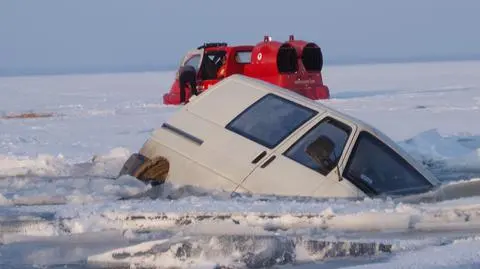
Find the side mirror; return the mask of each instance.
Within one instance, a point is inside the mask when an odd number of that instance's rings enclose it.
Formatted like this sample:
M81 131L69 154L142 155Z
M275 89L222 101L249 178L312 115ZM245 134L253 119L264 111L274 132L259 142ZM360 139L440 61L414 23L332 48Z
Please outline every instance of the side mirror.
M332 162L330 157L333 152L334 154L334 144L332 140L325 136L319 136L316 140L307 146L306 152L311 158L325 169L330 170L334 168L335 164ZM336 160L336 155L335 158Z

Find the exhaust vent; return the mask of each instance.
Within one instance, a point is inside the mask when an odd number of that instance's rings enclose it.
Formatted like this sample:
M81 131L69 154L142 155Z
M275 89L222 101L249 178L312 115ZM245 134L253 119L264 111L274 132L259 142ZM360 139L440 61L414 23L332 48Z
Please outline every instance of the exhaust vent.
M291 45L287 44L283 44L279 49L277 56L277 66L279 73L292 73L298 71L297 55L296 51Z
M313 72L317 72L322 70L323 64L323 56L320 47L313 43L308 43L304 48L302 54L302 61L304 66L307 71Z

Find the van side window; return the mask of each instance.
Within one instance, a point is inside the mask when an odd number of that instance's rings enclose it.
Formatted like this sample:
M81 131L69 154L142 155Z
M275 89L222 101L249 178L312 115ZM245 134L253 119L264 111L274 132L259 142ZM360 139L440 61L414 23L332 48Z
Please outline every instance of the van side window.
M338 162L343 152L346 143L351 132L351 128L347 125L340 122L332 118L327 117L311 129L284 153L285 156L326 176L335 166ZM317 162L307 154L307 147L321 136L323 136L329 139L333 142L333 150L329 157L331 165L327 165Z
M344 177L351 181L355 185L367 194L372 195L385 194L396 195L413 194L427 191L433 187L431 183L398 154L382 142L369 133L362 131L359 136L353 150L344 172Z
M267 94L244 111L226 126L227 129L232 131L264 146L271 149L276 146L299 127L315 116L318 112L273 94Z

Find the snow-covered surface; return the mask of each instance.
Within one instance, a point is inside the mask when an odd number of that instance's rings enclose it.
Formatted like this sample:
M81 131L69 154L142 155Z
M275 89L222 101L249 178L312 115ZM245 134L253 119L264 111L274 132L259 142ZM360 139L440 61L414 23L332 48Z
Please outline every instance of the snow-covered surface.
M174 72L91 75L0 78L0 117L29 112L52 113L53 117L21 119L0 119L0 268L32 268L37 266L81 268L110 265L170 266L211 268L218 264L234 267L255 267L283 262L295 267L310 267L317 262L328 268L475 268L480 267L480 198L476 196L434 203L401 203L391 200L369 199L358 201L335 199L320 200L271 197L231 197L227 193L207 191L188 186L165 185L153 188L127 176L113 180L130 154L138 150L153 130L179 108L162 104L162 94L167 91L174 76ZM447 184L478 184L480 171L480 62L452 62L376 65L327 66L324 74L333 98L322 102L373 125L391 137ZM355 257L358 253L370 255L366 257Z

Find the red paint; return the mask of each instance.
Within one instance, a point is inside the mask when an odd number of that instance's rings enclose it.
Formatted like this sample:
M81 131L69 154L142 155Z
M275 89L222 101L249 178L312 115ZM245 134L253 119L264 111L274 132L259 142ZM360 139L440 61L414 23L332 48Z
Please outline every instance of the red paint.
M323 99L328 99L330 96L328 87L324 85L321 72L323 64L323 58L320 48L314 43L301 40L294 40L293 36L290 36L289 40L285 42L272 41L266 37L263 41L258 43L254 46L228 46L225 44L204 48L203 51L193 51L188 54L197 55L202 55L203 59L197 74L197 88L198 92L204 91L222 79L234 74L241 74L268 82L293 91L314 100ZM205 70L215 70L207 68L208 61L207 57L214 57L210 54L225 54L226 60L224 65L217 70L216 75L212 74L205 76ZM172 85L170 92L163 96L164 104L180 104L180 90L178 78ZM237 52L244 55L248 63L239 63L236 59ZM187 88L186 96L188 101L190 97L189 89ZM281 65L282 61L289 64ZM285 62L281 59L290 59ZM185 62L190 58L187 56Z

